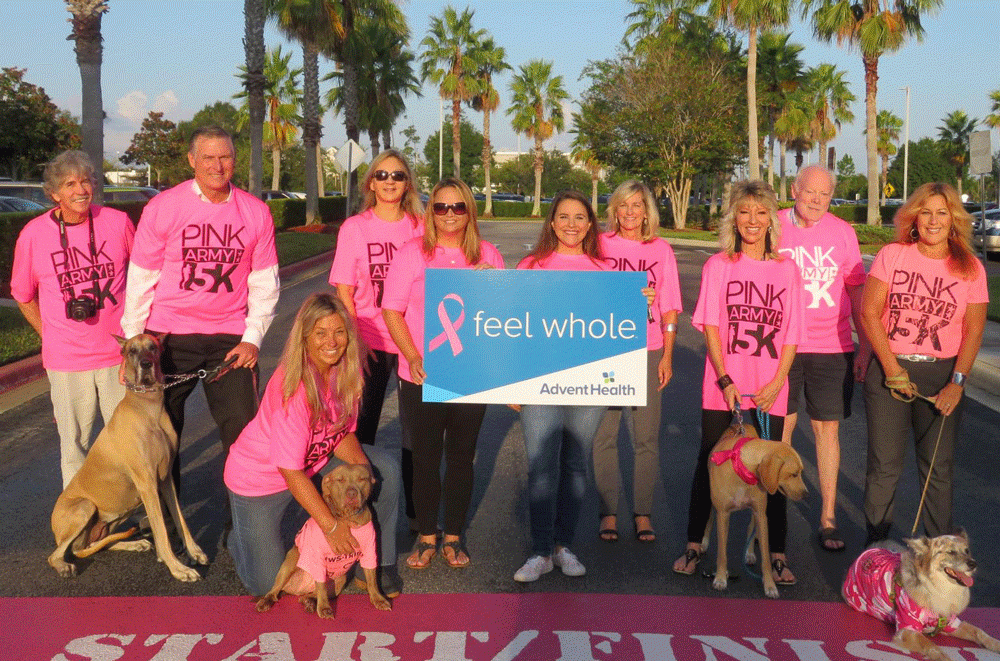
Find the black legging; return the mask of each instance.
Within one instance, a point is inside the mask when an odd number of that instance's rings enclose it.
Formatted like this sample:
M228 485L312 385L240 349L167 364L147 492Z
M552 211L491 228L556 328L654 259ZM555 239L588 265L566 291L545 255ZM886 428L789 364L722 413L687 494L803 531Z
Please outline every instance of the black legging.
M707 464L711 451L727 428L732 424L732 414L728 411L710 410L702 409L702 439L691 489L688 529L688 542L701 544L712 508L709 477ZM766 514L768 525L770 548L771 553L784 553L787 533L787 514L786 497L779 492L768 496ZM780 440L783 432L784 417L767 414L770 440ZM745 422L753 423L755 427L759 427L755 408L743 413Z

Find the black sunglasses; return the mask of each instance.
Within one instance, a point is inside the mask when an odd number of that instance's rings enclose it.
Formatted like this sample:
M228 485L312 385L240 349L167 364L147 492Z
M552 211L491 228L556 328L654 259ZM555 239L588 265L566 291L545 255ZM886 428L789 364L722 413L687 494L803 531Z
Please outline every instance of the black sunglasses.
M436 215L442 216L446 215L449 209L453 211L455 215L465 215L467 212L467 207L464 201L451 204L437 202L433 204L433 210Z
M407 174L403 171L394 171L390 172L385 170L376 170L373 175L374 179L378 181L385 181L391 177L393 181L402 182L407 180Z

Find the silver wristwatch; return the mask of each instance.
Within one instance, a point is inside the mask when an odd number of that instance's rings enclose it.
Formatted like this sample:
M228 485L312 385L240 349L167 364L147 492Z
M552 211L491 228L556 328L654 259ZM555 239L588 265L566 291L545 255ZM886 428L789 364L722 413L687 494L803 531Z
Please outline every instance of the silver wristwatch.
M965 373L957 372L958 371L952 373L951 383L964 387L967 376Z

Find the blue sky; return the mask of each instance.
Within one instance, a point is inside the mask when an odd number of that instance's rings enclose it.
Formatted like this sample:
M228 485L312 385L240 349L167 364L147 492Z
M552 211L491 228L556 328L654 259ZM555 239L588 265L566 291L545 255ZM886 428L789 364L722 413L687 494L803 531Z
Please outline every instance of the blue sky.
M239 0L111 0L103 25L104 38L103 93L106 112L105 145L109 159L125 149L149 110L161 110L173 121L187 120L204 105L228 99L239 90L236 69L243 61L243 3ZM1000 3L993 0L947 0L941 12L924 20L926 36L922 43L911 42L897 53L881 58L878 107L905 116L904 86L911 87L910 137L935 136L945 114L960 108L979 120L989 113L988 92L1000 88L1000 72L995 45L995 30L1000 24ZM579 76L588 61L615 57L631 6L627 0L471 0L475 26L490 31L514 68L534 57L551 60L574 100L588 84ZM80 116L80 80L71 41L67 41L69 14L61 0L0 0L0 43L5 44L3 65L27 68L26 80L43 87L57 105ZM851 154L859 170L864 170L864 83L860 54L815 41L808 26L798 21L791 26L792 40L805 46L802 56L808 67L828 61L843 69L857 99L852 108L855 118L833 143L838 155ZM440 106L436 90L426 85L422 98L407 97L407 114L399 123L395 133L412 123L424 139L437 129ZM442 0L409 0L400 3L412 30L415 46L426 35L430 16L439 15L448 3ZM501 151L517 151L519 142L502 110L509 97L509 74L498 79L502 109L492 119L494 149ZM325 115L323 146L339 147L346 138L340 117ZM269 27L265 36L269 48L280 43L295 50L294 62L300 62L300 50ZM563 132L546 145L567 149L571 136ZM481 127L482 116L468 109L466 117ZM321 74L334 69L331 62L321 62ZM531 145L522 137L519 148L527 150ZM998 149L996 132L992 134L994 152Z

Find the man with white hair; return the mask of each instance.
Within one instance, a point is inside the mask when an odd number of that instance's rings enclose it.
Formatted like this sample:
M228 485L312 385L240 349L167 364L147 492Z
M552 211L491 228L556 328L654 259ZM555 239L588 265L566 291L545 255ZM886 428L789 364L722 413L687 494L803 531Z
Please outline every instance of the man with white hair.
M789 404L782 440L789 445L796 425L800 394L804 392L807 411L815 437L817 465L822 503L818 539L821 548L832 553L846 548L836 526L836 497L840 458L839 421L851 415L850 404L853 393L854 346L851 333L851 316L860 335L860 309L865 272L855 231L848 223L828 212L836 181L832 172L817 164L801 169L791 188L796 205L779 213L782 229L780 252L794 260L800 268L804 289L806 324L805 340L800 343L789 376Z

